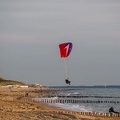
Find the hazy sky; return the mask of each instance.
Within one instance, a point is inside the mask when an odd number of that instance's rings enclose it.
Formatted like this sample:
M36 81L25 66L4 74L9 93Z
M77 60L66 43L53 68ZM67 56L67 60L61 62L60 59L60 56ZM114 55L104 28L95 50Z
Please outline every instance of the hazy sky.
M71 41L74 45L70 56L68 60L68 71L69 77L73 85L105 85L103 84L114 85L112 84L120 85L120 0L18 0L0 0L0 75L4 76L6 79L19 80L23 82L30 83L40 83L43 85L65 85L64 81L65 77L65 71L63 59L59 58L59 50L58 45L62 42L67 42Z

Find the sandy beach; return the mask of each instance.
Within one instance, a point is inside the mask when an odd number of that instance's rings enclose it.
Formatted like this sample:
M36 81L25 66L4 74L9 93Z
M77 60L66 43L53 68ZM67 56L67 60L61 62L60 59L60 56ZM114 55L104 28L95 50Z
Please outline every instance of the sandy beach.
M56 107L50 106L49 105L38 102L36 102L31 100L31 96L40 96L40 95L37 91L36 93L36 89L26 88L27 89L19 88L10 89L6 88L0 88L0 120L120 120L120 117L103 116L97 115L82 115L78 113L80 112L74 112L66 110L61 109ZM24 95L26 94L24 93L29 92L29 95L27 96Z

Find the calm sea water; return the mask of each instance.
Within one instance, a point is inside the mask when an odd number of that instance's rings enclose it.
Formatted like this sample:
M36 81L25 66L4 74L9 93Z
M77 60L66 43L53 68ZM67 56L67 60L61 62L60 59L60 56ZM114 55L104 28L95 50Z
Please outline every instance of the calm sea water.
M120 92L120 88L81 88L79 89L59 91L55 94L60 95L67 95L65 96L73 95L86 96L88 97L74 98L57 98L60 99L76 99L83 100L100 101L118 101L119 103L107 103L109 102L105 103L106 102L100 103L72 103L74 104L70 103L64 103L66 104L58 103L54 104L55 106L70 110L82 112L108 112L108 111L110 107L114 107L114 110L120 112Z

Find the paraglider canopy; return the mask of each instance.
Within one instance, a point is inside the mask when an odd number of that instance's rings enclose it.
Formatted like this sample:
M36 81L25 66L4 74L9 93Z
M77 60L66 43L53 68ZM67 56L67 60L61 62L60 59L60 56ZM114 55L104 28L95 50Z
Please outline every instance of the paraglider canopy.
M59 45L60 50L60 54L61 58L65 58L69 56L71 52L72 48L72 46L73 46L71 42L67 42L69 43L63 43Z

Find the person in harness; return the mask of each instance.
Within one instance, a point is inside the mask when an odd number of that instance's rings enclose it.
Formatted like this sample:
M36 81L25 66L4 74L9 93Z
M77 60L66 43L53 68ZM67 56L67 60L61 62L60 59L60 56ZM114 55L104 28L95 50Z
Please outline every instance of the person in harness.
M65 83L70 85L71 82L67 79L69 78L65 79Z

